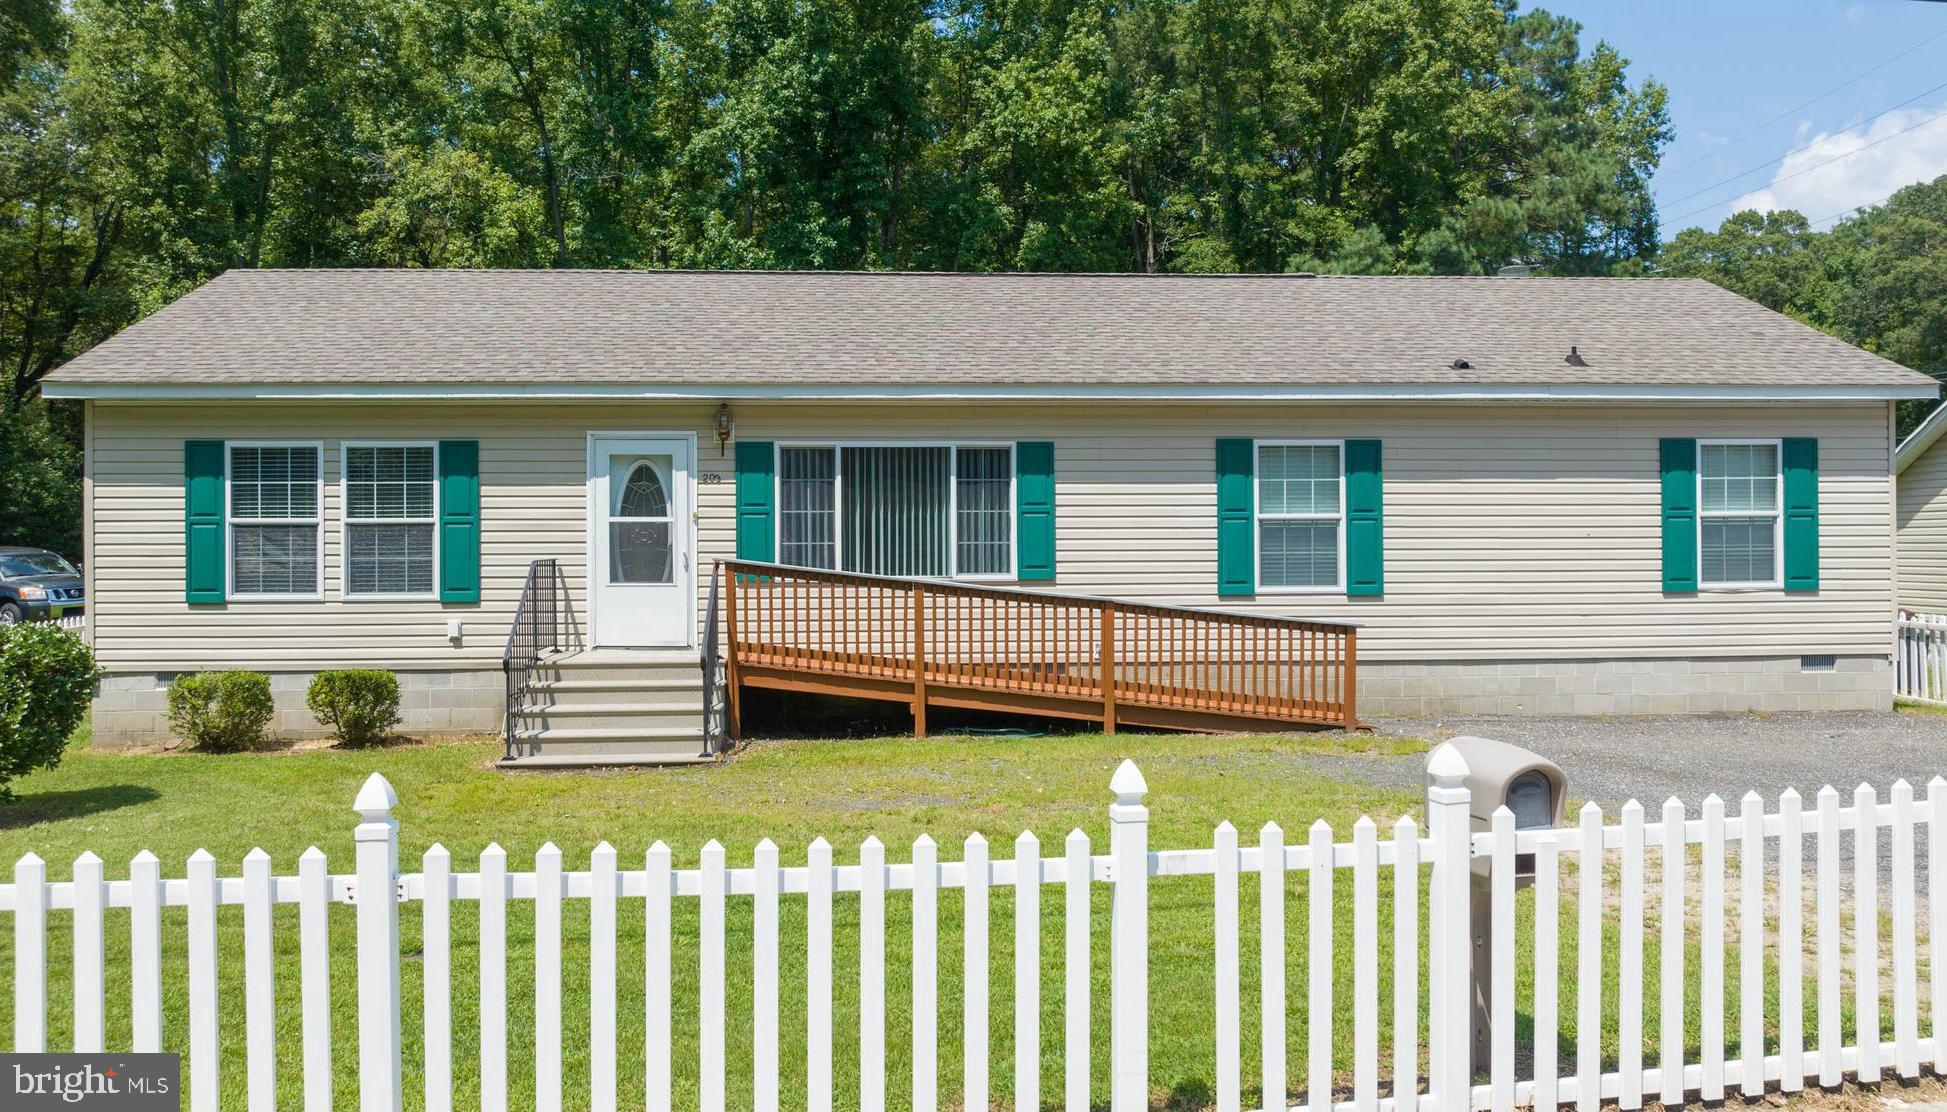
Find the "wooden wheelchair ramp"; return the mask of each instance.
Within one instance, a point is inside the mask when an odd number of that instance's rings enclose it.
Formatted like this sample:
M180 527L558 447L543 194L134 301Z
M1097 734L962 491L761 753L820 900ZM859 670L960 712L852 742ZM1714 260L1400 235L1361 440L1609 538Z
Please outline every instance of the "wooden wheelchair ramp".
M1356 626L955 583L816 571L748 561L723 561L712 590L721 592L731 731L738 732L742 690L756 688L867 698L908 704L922 736L929 707L968 708L1096 721L1109 732L1124 724L1202 731L1286 726L1356 728Z

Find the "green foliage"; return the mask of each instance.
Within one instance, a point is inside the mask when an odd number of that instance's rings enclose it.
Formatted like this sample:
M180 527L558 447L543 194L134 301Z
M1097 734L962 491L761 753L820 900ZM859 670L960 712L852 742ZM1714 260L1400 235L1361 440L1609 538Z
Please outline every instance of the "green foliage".
M1903 188L1882 205L1867 209L1824 232L1814 232L1803 215L1792 211L1763 214L1747 211L1728 217L1717 230L1687 229L1665 248L1658 262L1665 273L1703 278L1914 369L1947 379L1947 244L1947 175ZM1905 402L1900 403L1899 432L1903 436L1922 420L1935 403Z
M319 672L307 689L306 705L321 723L332 728L339 740L349 745L366 745L384 741L399 722L400 687L396 675L387 670L352 669Z
M233 752L260 746L266 739L266 730L275 714L268 675L241 669L179 676L167 689L167 715L174 731L197 747L214 752Z
M12 799L9 782L35 769L55 767L62 758L69 739L84 717L100 672L87 645L75 633L47 623L21 623L0 626L0 803Z
M76 403L43 403L34 399L9 411L0 407L0 524L0 544L17 544L48 548L76 561L82 559L80 502L81 474L78 426L80 414Z

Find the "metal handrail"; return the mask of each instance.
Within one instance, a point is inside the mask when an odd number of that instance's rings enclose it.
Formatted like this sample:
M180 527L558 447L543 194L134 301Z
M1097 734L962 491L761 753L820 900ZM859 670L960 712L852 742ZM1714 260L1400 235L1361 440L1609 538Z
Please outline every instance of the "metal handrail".
M712 570L706 604L700 650L700 666L702 675L703 725L705 747L704 756L712 756L727 752L730 746L727 699L720 697L719 595L721 578L721 561Z
M574 651L580 648L580 631L574 619L564 575L555 559L543 559L530 562L502 658L506 694L504 740L505 757L514 759L516 737L523 725L525 701L532 687L534 671L545 657Z

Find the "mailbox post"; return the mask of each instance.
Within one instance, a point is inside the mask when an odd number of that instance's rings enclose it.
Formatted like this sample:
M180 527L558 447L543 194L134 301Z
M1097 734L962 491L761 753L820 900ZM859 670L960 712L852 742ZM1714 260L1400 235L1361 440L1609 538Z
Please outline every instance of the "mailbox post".
M1503 742L1477 737L1457 737L1446 742L1464 759L1468 771L1462 782L1469 792L1470 825L1473 832L1489 831L1493 812L1505 804L1514 814L1516 829L1546 828L1560 825L1565 805L1566 777L1558 765L1537 753ZM1488 1002L1490 998L1491 858L1474 857L1470 871L1471 1023L1472 1070L1485 1070L1489 1060ZM1517 885L1532 884L1534 855L1522 854L1516 857ZM1435 783L1430 773L1428 787ZM1433 820L1429 805L1428 822Z

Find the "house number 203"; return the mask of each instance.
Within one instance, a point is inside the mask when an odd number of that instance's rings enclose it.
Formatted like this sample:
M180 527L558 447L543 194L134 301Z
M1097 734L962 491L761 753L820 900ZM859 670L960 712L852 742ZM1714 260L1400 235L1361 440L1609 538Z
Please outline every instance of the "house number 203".
M701 484L721 484L725 479L721 473L705 472L698 475L698 482Z

